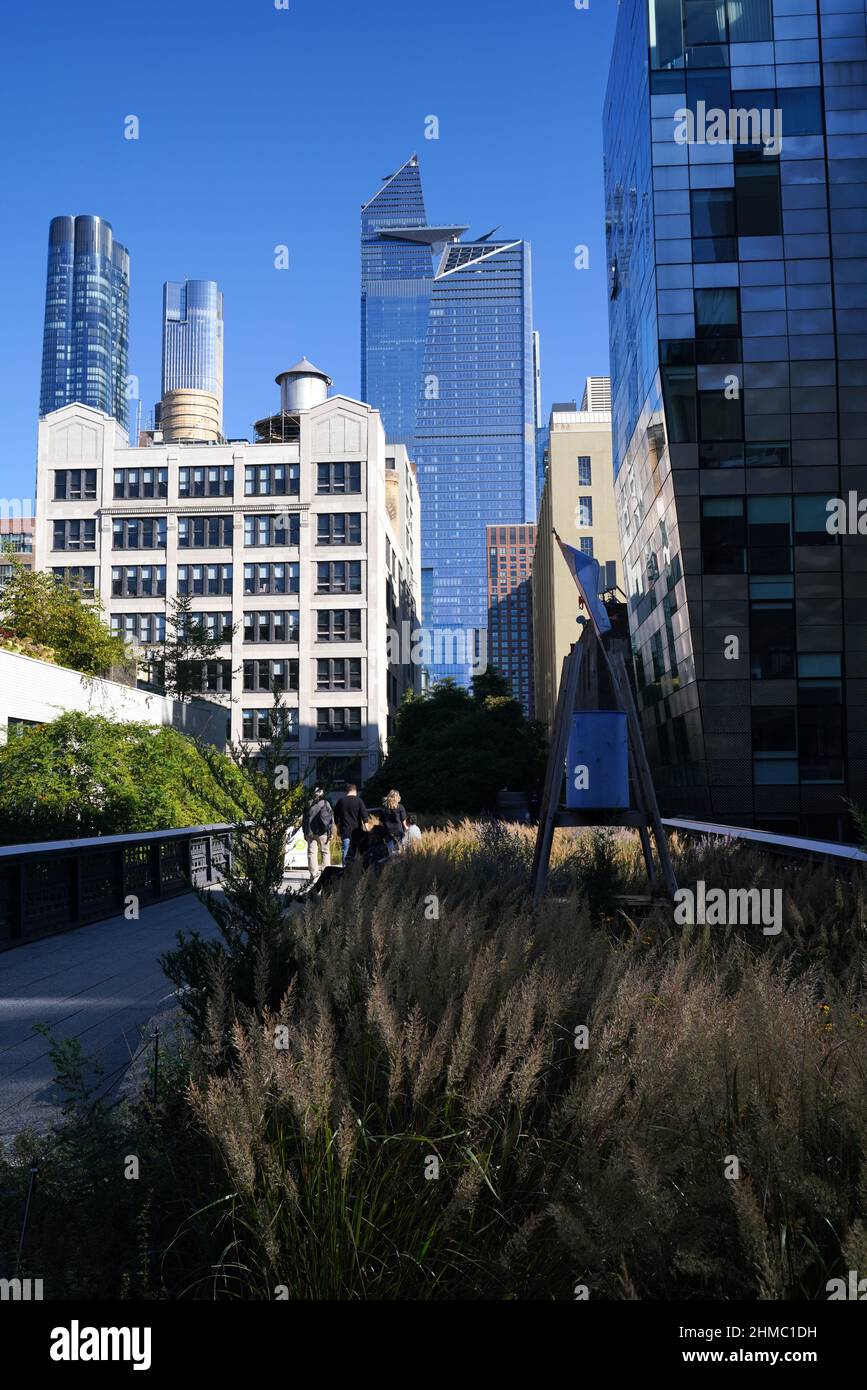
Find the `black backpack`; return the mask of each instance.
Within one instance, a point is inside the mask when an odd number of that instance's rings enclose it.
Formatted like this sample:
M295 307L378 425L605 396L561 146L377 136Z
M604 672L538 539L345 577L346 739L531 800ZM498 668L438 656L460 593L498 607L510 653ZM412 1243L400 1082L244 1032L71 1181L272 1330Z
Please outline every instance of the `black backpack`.
M309 824L311 834L317 836L329 834L335 821L331 804L326 798L313 804L310 815Z

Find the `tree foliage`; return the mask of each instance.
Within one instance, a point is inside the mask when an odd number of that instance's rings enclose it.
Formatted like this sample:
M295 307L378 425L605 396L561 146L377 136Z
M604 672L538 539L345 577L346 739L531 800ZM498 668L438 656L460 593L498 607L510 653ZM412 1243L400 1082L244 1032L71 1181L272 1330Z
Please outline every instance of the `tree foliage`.
M48 651L59 664L89 675L100 676L117 666L130 667L130 657L122 638L111 635L98 600L85 599L70 585L45 572L30 570L13 560L13 572L0 593L0 628L5 629L8 637L23 644L30 643Z
M241 783L230 760L212 748L202 748L173 728L158 728L136 723L116 723L104 717L68 711L50 724L25 731L0 749L0 843L10 843L128 833L232 821L237 818Z
M151 663L157 680L171 697L184 701L190 700L203 691L203 664L219 657L225 637L211 637L202 616L193 611L191 595L178 595L170 600L166 621L166 641L151 651Z
M419 696L407 696L399 711L386 762L365 789L368 803L382 796L391 786L399 789L406 806L422 811L468 814L495 809L497 793L505 788L531 793L539 789L544 777L546 747L542 725L526 719L520 703L511 697L507 681L492 668L474 679L472 694L450 680L441 681Z

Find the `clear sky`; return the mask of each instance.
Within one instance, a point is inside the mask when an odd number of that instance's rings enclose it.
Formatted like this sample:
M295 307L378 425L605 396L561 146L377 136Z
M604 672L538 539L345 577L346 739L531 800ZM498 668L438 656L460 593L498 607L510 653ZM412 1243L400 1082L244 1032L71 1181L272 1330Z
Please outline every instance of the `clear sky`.
M131 254L130 371L139 377L145 417L159 394L161 289L165 279L215 278L225 294L225 424L229 437L251 436L251 422L278 406L274 376L305 354L334 378L335 389L359 395L359 207L389 173L418 151L429 219L532 241L536 324L542 334L543 406L580 395L584 376L608 371L601 143L601 116L617 0L591 0L585 12L571 0L477 0L466 6L403 0L291 0L283 10L271 0L150 0L143 5L93 0L43 0L38 4L6 6L0 22L3 216L0 225L3 325L1 496L30 497L33 492L48 224L53 215L93 213L108 219ZM590 270L574 269L574 247L589 246ZM140 139L124 139L125 118L134 115L140 122ZM289 270L274 269L277 245L288 246ZM425 139L425 120L439 118L439 139Z

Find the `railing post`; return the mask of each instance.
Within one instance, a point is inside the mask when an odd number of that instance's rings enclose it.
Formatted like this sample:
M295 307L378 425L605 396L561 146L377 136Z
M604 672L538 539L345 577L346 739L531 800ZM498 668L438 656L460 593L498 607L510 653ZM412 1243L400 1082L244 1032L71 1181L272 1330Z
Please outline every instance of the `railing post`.
M70 872L70 920L76 922L80 920L81 916L82 863L83 856L77 853L70 856L71 867Z
M157 840L151 846L151 873L154 895L158 897L162 895L161 841Z
M25 861L20 860L17 867L16 884L16 894L11 931L11 938L16 939L22 939L24 932L25 886L25 874L26 868Z

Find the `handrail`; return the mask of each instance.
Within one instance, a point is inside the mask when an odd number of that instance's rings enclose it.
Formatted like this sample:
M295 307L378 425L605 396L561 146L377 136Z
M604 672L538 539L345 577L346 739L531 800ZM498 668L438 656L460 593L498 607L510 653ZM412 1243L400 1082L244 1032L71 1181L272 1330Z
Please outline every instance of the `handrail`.
M121 835L88 837L46 842L27 842L10 846L0 846L0 858L5 856L18 858L34 853L43 854L47 852L55 853L92 848L104 848L128 844L151 843L163 840L176 840L182 837L193 837L231 832L235 828L233 823L222 823L147 832L134 832Z
M814 858L837 858L858 863L867 863L867 853L855 846L797 836L788 836L742 827L674 818L663 818L663 825L667 828L681 833L722 837L753 843L772 853Z
M231 865L232 824L216 824L146 832L0 847L0 950L89 923L121 915L137 920L141 907L217 883Z

